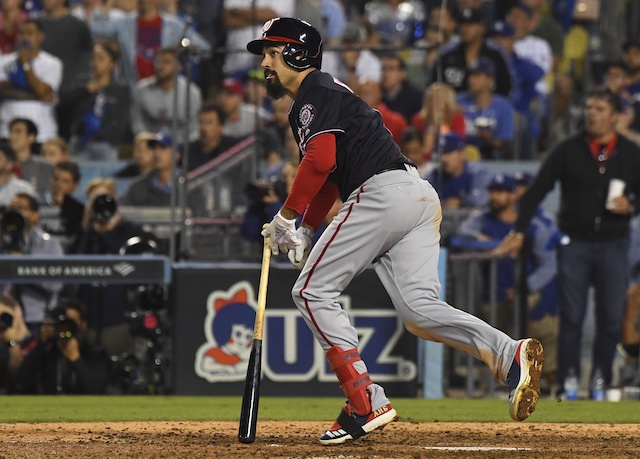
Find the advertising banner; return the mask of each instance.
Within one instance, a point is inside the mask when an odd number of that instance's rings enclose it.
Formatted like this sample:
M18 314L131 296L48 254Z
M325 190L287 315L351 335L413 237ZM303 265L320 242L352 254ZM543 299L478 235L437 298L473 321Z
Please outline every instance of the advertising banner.
M173 370L174 393L182 395L242 395L247 364L251 347L260 270L260 265L220 265L185 263L176 265L173 274L174 335ZM291 298L291 289L299 272L288 265L280 267L274 262L270 271L264 331L261 394L266 395L307 396L342 396L337 379L326 362L324 353L298 311ZM417 339L408 333L398 318L389 298L373 270L369 269L356 278L338 300L348 313L360 336L360 353L367 366L373 381L383 384L388 396L415 397L417 390Z

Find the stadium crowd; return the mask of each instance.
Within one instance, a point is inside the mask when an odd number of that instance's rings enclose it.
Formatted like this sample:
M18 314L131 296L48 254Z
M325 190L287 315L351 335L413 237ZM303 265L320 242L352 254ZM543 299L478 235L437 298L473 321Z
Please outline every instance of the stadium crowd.
M603 235L570 224L539 205L556 180L561 183L561 200L581 191L570 171L548 171L561 146L593 152L594 184L622 178L605 172L618 148L640 156L640 20L640 7L631 1L529 0L451 0L446 9L437 0L137 0L2 0L0 11L0 190L2 249L3 254L124 254L132 237L143 237L156 252L168 253L160 237L119 211L119 207L169 207L172 202L184 202L194 217L238 217L241 221L238 237L256 244L262 224L269 221L285 199L301 158L287 120L291 100L268 100L259 63L243 46L259 35L263 23L276 16L296 16L311 22L325 38L323 69L341 80L380 114L397 143L439 193L445 213L463 211L463 217L442 239L451 251L489 252L499 256L496 288L502 327L508 329L516 298L527 298L527 334L540 338L547 350L545 374L548 385L562 393L562 380L570 369L580 370L579 349L589 284L598 288L593 369L601 370L610 385L615 351L637 365L640 327L640 225L637 218L640 186L628 180L622 188L623 203L598 210L603 229L610 220L617 230ZM109 357L135 354L135 341L127 316L137 305L126 288L118 286L6 285L0 297L0 385L9 393L98 393L107 391L105 374L113 370ZM258 170L240 169L227 175L236 185L230 203L222 203L223 189L201 180L197 187L181 187L177 178L203 176L248 138L256 139ZM622 259L629 253L628 265L615 258L614 269L605 268L603 254L579 280L565 267L593 246L614 241ZM512 247L504 248L510 238L523 239L524 283L517 279ZM56 341L52 327L72 323L73 337ZM492 161L513 162L506 173L494 173ZM17 234L8 229L15 218L23 222ZM585 294L568 295L569 283ZM606 283L620 285L614 293L601 286ZM56 217L41 224L43 211ZM489 297L488 271L483 302Z

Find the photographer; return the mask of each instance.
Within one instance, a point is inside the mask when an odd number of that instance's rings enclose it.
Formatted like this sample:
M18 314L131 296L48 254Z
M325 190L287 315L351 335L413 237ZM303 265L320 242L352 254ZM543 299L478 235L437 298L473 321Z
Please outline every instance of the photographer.
M124 218L118 210L118 201L114 179L107 178L96 178L89 183L86 189L87 202L85 207L82 226L77 238L69 252L75 254L93 254L97 255L118 254L130 238L137 237L148 237L141 226ZM133 351L133 339L124 315L130 308L125 286L112 284L100 285L90 285L84 284L79 287L78 297L87 307L87 318L90 331L94 333L98 341L111 356Z
M18 393L14 380L15 374L25 358L36 345L38 341L29 331L23 319L21 309L17 303L12 298L4 296L0 296L0 391L7 393Z
M100 348L93 346L86 340L87 322L84 306L79 302L66 299L56 308L48 313L47 318L41 327L39 340L17 371L16 378L17 387L24 393L63 394L105 394L109 374L110 360L107 354Z
M63 256L63 251L59 242L36 225L40 219L39 206L37 201L32 195L24 193L17 193L11 202L9 210L5 212L0 221L0 237L2 253L18 256L27 255L42 255ZM62 288L62 283L50 283L36 284L12 284L11 289L12 295L21 306L24 313L24 319L31 332L36 335L47 310L57 303L58 294Z

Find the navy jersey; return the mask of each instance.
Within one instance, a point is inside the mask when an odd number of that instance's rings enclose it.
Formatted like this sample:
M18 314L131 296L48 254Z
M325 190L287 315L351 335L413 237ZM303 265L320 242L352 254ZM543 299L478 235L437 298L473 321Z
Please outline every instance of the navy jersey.
M289 114L289 121L301 153L301 161L309 141L315 136L325 133L333 133L336 137L336 166L327 179L338 186L341 199L345 202L349 195L373 175L395 164L411 163L402 153L389 131L384 125L380 113L372 109L343 83L326 73L317 70L310 73L303 81Z

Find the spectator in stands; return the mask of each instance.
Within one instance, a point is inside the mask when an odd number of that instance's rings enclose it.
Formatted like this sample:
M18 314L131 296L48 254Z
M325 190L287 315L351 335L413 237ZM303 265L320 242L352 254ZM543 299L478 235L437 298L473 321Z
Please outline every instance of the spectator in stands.
M468 92L459 93L457 101L464 111L466 123L465 129L467 134L468 141L479 148L482 159L498 159L511 158L513 154L512 145L514 138L514 130L513 109L511 103L505 98L493 92L496 79L495 68L492 61L482 56L468 71Z
M530 7L532 11L530 22L531 34L545 40L550 45L553 56L553 71L556 71L558 63L564 52L564 32L561 26L552 15L547 12L548 4L548 0L524 0L524 3Z
M156 134L148 131L144 131L137 134L134 139L133 150L133 160L128 164L114 174L114 177L119 178L129 178L138 177L147 174L153 170L153 154L152 150L149 146L148 141L156 139Z
M16 43L18 26L28 18L27 13L22 10L21 6L22 0L2 0L0 3L1 7L0 14L0 54L8 54L14 52Z
M188 120L195 120L202 104L200 89L192 82L188 83L185 77L178 75L177 86L174 77L174 72L179 64L174 49L164 48L157 52L155 60L155 75L141 80L136 84L131 111L132 126L134 135L144 131L159 132L170 132L173 126L174 120L177 116L178 137L177 143L197 140L198 134L197 125L191 121L188 139L184 139L184 129ZM175 111L175 92L178 92L178 101L177 114ZM189 114L186 110L187 104L187 87L189 100Z
M225 76L239 78L249 70L256 67L255 58L241 45L260 35L263 24L276 17L293 17L295 10L295 0L280 0L276 2L269 0L224 0L223 24L227 31L226 47L234 50L227 53L223 69Z
M500 21L493 24L491 35L493 39L504 51L513 70L514 85L510 98L517 115L516 122L516 136L517 141L515 147L518 159L531 159L536 148L534 139L538 138L541 132L541 125L542 113L541 106L545 103L540 99L545 95L540 93L538 84L544 77L544 70L531 61L520 56L514 48L515 41L514 28L508 23Z
M477 208L484 206L487 202L487 186L491 179L491 176L484 166L477 162L467 161L465 152L466 142L460 135L452 132L439 135L439 147L442 175L436 168L426 177L439 194L443 209Z
M85 190L86 202L81 229L69 251L72 254L103 255L117 255L130 239L134 237L148 238L147 234L140 225L123 217L118 207L118 197L114 180L109 178L96 178L89 182ZM125 286L113 284L102 285L84 284L78 288L78 299L87 306L87 321L89 329L96 335L96 341L103 346L109 355L117 355L134 352L134 342L125 314L131 307ZM106 203L115 203L115 210L105 208L100 205Z
M102 11L107 16L110 21L118 20L124 18L125 12L110 5L113 1L108 3L103 0L80 0L71 9L71 14L75 17L87 23L92 23L95 12Z
M218 105L211 103L206 103L201 109L199 116L199 139L190 145L188 162L187 166L189 171L193 170L210 161L233 146L238 140L224 134L224 128L226 121L226 115L223 109Z
M563 381L571 367L580 375L582 325L585 316L589 289L593 285L596 291L596 335L594 343L592 370L601 369L607 385L611 383L613 358L620 335L628 279L629 225L631 216L637 213L637 198L640 194L640 177L636 172L640 167L640 149L626 138L615 133L615 121L620 108L620 99L608 89L594 88L588 94L585 105L585 129L562 142L549 153L533 181L519 201L519 214L514 231L508 235L495 252L516 254L523 245L525 232L540 202L559 180L561 186L559 227L570 239L568 244L560 246L558 250L558 272L560 323L558 362L558 380ZM608 192L612 178L625 182L621 194L608 200Z
M19 393L14 380L17 371L28 354L37 344L38 340L36 336L32 335L24 321L21 306L12 298L4 295L0 297L0 316L3 318L0 321L0 391L3 393L12 394Z
M80 170L76 162L68 161L63 161L56 164L53 169L53 175L51 181L50 190L44 195L43 206L59 208L59 214L60 226L56 228L48 228L53 234L61 234L68 237L74 237L80 232L84 210L84 205L73 196L79 185L81 177Z
M158 0L145 0L139 2L138 10L118 20L109 20L102 10L96 10L90 25L92 34L100 38L114 38L118 41L122 58L122 73L132 92L138 80L153 76L156 53L161 49L178 46L185 30L187 37L195 47L203 51L207 51L211 48L208 42L190 28L186 27L183 20L173 15L161 12Z
M42 49L61 60L63 67L62 80L59 89L59 102L56 107L56 115L58 123L58 134L65 139L69 138L69 123L71 116L71 108L67 102L67 94L71 91L86 85L90 77L89 64L93 42L91 34L87 23L71 15L66 0L44 0L44 14L41 19L45 37L42 43Z
M328 51L323 54L323 63L322 70L334 76L345 83L355 92L357 92L358 80L363 79L380 82L382 77L382 65L380 60L373 52L366 48L358 49L358 47L367 45L370 41L369 31L367 25L362 21L352 21L347 24L342 36L342 44L346 47L354 47L340 52L336 51Z
M421 109L423 94L408 81L406 75L406 65L399 55L395 54L393 55L385 55L382 59L382 79L381 83L383 94L383 103L391 110L400 113L409 124L412 118Z
M171 197L172 187L177 185L178 170L174 167L173 156L175 146L170 136L166 134L159 133L154 140L149 140L148 144L152 151L153 159L153 167L152 171L130 183L121 201L122 205L135 206L169 207L171 203ZM199 214L204 202L198 193L188 193L187 198L187 205L194 214ZM180 197L176 194L176 204L180 202Z
M400 46L413 44L417 39L423 38L426 15L424 2L416 0L370 0L365 5L364 17L371 23L378 33L383 44Z
M56 136L58 128L54 112L58 91L62 78L62 62L56 57L42 50L41 45L45 37L41 23L37 20L29 19L20 24L18 31L18 47L16 52L0 57L0 137L8 137L8 122L15 118L23 118L32 119L38 127L38 136L37 140L41 142Z
M288 119L288 114L293 102L291 98L287 96L272 101L273 114L271 123L269 125L274 131L280 143L284 146L287 135L287 132L291 131Z
M625 42L623 47L624 53L624 59L630 74L630 80L628 88L629 93L637 100L640 100L640 38L634 38L636 39L631 39Z
M83 87L79 87L67 93L66 98L71 118L70 120L71 148L74 158L81 160L106 161L117 161L120 147L125 141L130 129L129 113L131 100L129 88L114 80L114 72L118 58L118 52L111 44L103 43L98 43L94 47L90 62L91 72L91 80Z
M0 208L9 206L15 195L19 193L26 193L35 196L36 192L32 185L27 181L17 178L15 174L15 169L17 162L17 156L15 152L7 142L0 141Z
M443 81L451 86L458 92L468 90L468 69L482 57L489 59L493 64L495 71L495 92L504 96L508 96L512 89L512 76L507 60L499 47L491 41L486 39L486 30L481 11L472 9L464 9L460 14L459 20L460 26L460 42L452 44L442 49L431 70L430 82L440 81L437 75L442 74Z
M26 193L17 193L13 198L8 209L13 213L7 213L2 217L7 224L2 236L2 253L19 256L26 255L63 256L63 251L59 242L39 227L37 225L40 219L39 204L35 197ZM44 319L46 312L55 306L63 284L55 282L45 282L29 284L13 284L10 288L11 294L22 307L24 319L32 333L37 334L39 327Z
M261 127L270 120L263 115L253 106L244 102L244 88L240 80L232 78L225 78L222 83L222 87L219 96L220 100L220 104L224 111L226 116L226 120L224 124L224 134L231 137L241 138L257 132L259 127Z
M272 110L271 105L271 100L267 95L265 83L264 72L260 69L252 69L247 74L245 78L246 98L246 102L256 107L260 113L262 117L269 118L271 115Z
M416 166L421 177L426 177L430 170L431 166L428 160L428 155L424 147L422 133L414 126L409 126L403 132L400 145L403 154L409 159L413 161Z
M397 144L401 142L402 135L407 126L407 122L401 114L388 108L382 100L382 89L379 82L365 79L362 79L358 85L358 89L356 92L365 103L379 112L385 125L391 133Z
M48 161L52 164L57 164L57 163L70 160L69 152L67 144L64 140L58 137L54 137L46 141L42 144L40 153L42 158Z
M629 76L626 65L621 61L605 63L604 86L606 87L620 98L621 102L622 110L618 115L616 123L616 131L620 134L624 135L635 143L640 145L640 100L635 99L628 90L629 80Z
M424 147L426 154L431 155L437 145L438 135L449 132L454 132L465 138L465 120L463 111L456 103L456 96L452 87L443 83L432 83L425 92L423 103L421 110L412 117L411 125L417 128L423 136Z
M525 255L526 277L526 288L522 292L527 295L527 335L540 339L547 351L543 372L550 385L555 385L556 356L558 329L558 308L556 248L559 241L559 232L553 219L549 220L541 214L533 218L527 232L529 240ZM475 211L462 222L457 232L459 237L450 241L454 247L485 251L495 249L513 228L517 217L516 180L508 175L498 174L491 181L489 187L488 209ZM513 311L516 306L518 281L515 277L516 267L514 258L503 258L497 261L497 287L496 291L498 328L513 331ZM488 295L488 277L485 277L485 299Z
M87 338L88 328L87 315L84 305L76 301L67 299L48 315L47 320L41 327L39 342L24 360L16 375L16 382L22 393L60 394L104 394L109 380L110 357L102 348L90 344Z
M458 40L459 38L456 33L458 26L457 19L453 9L449 7L444 8L442 4L436 4L430 11L428 25L429 28L434 28L442 34L441 42L440 43L442 47Z
M11 146L16 153L17 161L17 168L19 171L20 178L31 183L39 197L43 195L48 189L52 174L52 167L51 163L41 157L32 155L35 146L38 131L36 125L30 119L22 118L15 118L9 122L9 142Z
M533 10L526 3L518 2L511 7L507 16L507 22L513 27L515 40L514 47L515 52L521 57L528 60L542 69L545 76L549 74L553 71L553 55L549 43L541 38L531 34L533 25L532 22ZM537 86L538 92L545 95L549 92L545 80L540 80Z

